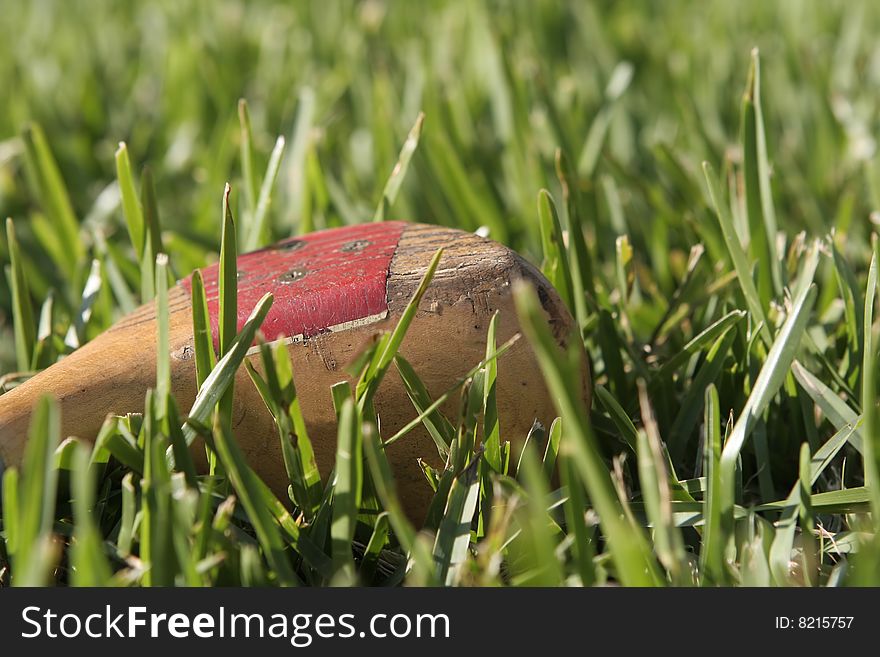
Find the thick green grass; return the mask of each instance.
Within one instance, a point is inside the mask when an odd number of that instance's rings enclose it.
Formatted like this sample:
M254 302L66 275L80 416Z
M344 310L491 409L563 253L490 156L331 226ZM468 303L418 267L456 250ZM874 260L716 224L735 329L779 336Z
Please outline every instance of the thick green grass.
M140 302L154 299L163 317L169 282L219 257L224 278L219 355L213 353L198 279L194 280L194 324L199 395L193 409L177 408L169 394L168 358L159 357L143 415L109 418L94 447L58 435L58 410L48 398L35 409L26 462L3 473L0 545L0 584L381 585L879 585L880 439L877 422L877 240L880 182L876 151L879 12L872 3L682 3L432 2L201 3L176 1L141 6L106 2L11 3L0 20L18 37L0 42L0 83L8 90L0 118L0 214L10 217L0 248L8 285L0 287L0 366L6 391L99 333ZM267 296L238 336L234 323L236 254L282 237L336 225L400 217L487 232L539 264L573 311L595 378L593 409L584 408L574 393L582 353L558 351L527 288L514 291L524 337L534 348L562 419L525 437L500 434L493 385L506 351L489 327L485 357L454 390L427 392L399 346L411 315L352 367L358 384L334 386L340 454L334 472L317 472L289 361L271 344L261 348L264 375L248 370L278 425L291 499L279 501L246 465L230 431L231 382L272 300ZM436 497L424 527L415 527L402 513L384 450L407 435L379 435L371 396L392 367L411 392L413 423L426 426L447 466L424 474ZM200 436L208 444L210 473L197 475L186 446ZM462 417L445 418L437 408L451 394L464 400Z

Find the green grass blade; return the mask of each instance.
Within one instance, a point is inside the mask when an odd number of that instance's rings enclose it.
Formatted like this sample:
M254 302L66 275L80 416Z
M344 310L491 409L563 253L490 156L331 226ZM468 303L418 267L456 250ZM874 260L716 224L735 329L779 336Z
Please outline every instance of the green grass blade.
M635 453L637 448L637 431L631 419L624 409L620 405L612 394L603 386L597 384L594 388L595 396L599 403L609 415L612 421L619 432L621 440Z
M460 226L469 230L475 230L481 225L487 226L493 239L504 242L509 232L505 221L493 199L487 197L481 180L475 179L448 137L441 132L433 131L425 134L425 145L422 151L428 164L431 177L438 181L438 187L445 190L444 197Z
M254 529L264 555L270 565L279 584L286 586L294 586L299 582L290 564L276 523L271 512L261 500L263 498L262 485L247 465L242 453L225 422L217 421L214 428L214 442L218 455L242 505L245 509Z
M437 567L437 579L448 586L455 582L461 565L466 560L471 532L471 525L476 509L479 490L479 467L482 455L478 452L476 456L454 480L447 500L446 507L435 538L433 554Z
M394 204L407 172L413 155L418 145L425 118L424 112L420 112L402 147L397 161L384 187L381 198L373 218L374 221L384 221L386 217L386 212Z
M530 450L536 450L540 449L540 445L544 442L546 435L546 428L537 420L535 420L526 437L521 448L515 471L515 477L519 479L519 472L525 454Z
M356 389L356 396L362 408L371 401L373 395L398 351L408 329L418 310L419 305L436 271L443 253L442 247L433 256L417 289L401 316L395 328L382 349L377 350L368 369L358 382Z
M500 455L500 424L496 398L497 372L498 368L496 355L497 345L496 337L497 333L498 311L492 317L488 326L485 357L483 400L482 399L483 422L483 441L486 460L495 471L500 473L501 462Z
M414 561L421 572L433 576L434 566L431 552L424 543L417 540L416 531L406 516L396 491L395 480L380 437L372 424L366 423L363 429L363 449L377 495L388 515L389 521L396 537L402 547Z
M170 471L163 456L166 447L167 439L160 430L154 393L152 389L147 392L142 430L145 462L143 477L141 481L142 501L142 516L140 542L140 557L144 567L143 586L172 586L178 566L174 553L171 534L172 512L170 497Z
M369 541L364 552L359 571L361 581L368 584L374 580L381 552L387 542L390 528L389 517L387 512L382 512L378 516Z
M411 365L400 353L395 355L394 362L409 397L415 409L423 419L424 426L431 436L438 450L440 457L445 459L449 452L449 446L455 437L455 429L443 413L436 409L428 413L425 412L432 404L431 398L425 386Z
M267 509L282 532L282 538L301 556L305 564L314 571L317 576L326 580L332 576L332 562L327 556L309 536L302 532L289 511L274 495L267 486L250 468L248 478L254 490L260 496L256 499ZM246 468L246 463L242 462L241 466Z
M719 336L723 335L730 327L734 326L746 316L745 311L734 310L713 323L688 342L678 353L663 364L657 374L657 379L663 381L691 358L695 354L715 343Z
M577 466L571 456L569 445L569 441L564 439L560 445L560 479L568 494L564 503L563 507L566 524L570 534L574 537L571 548L578 575L583 586L592 586L596 580L596 569L593 561L596 549L593 528L587 526L586 517L586 510L588 506L585 490Z
M758 149L759 143L757 122L760 116L760 80L758 60L754 50L746 89L743 95L741 117L741 134L740 138L743 155L742 171L744 194L744 207L749 238L748 242L749 254L756 263L757 271L757 287L764 307L768 307L772 296L780 294L782 290L781 265L776 255L775 243L776 235L775 228L771 230L771 223L775 225L775 216L764 216L762 205L761 172L766 176L767 171L760 171ZM760 127L762 143L765 148L763 128L763 123Z
M313 138L316 94L312 87L302 86L299 91L296 117L292 134L290 141L291 145L284 167L284 183L281 188L286 192L287 199L286 216L293 218L300 216L304 203L304 198L307 192L306 162ZM301 222L299 226L290 226L298 229L298 234L304 234L314 229L309 220Z
M779 586L789 586L793 584L792 571L791 567L798 523L805 500L809 507L810 488L809 477L804 481L803 460L804 455L802 451L801 476L785 501L785 506L779 519L775 524L776 528L775 534L770 551L770 568L775 583ZM810 457L808 447L805 443L806 450L807 468Z
M220 254L218 268L218 292L219 296L218 319L219 354L224 355L230 350L237 333L238 309L238 284L236 228L230 205L230 187L227 182L224 189L222 205L222 226ZM231 378L225 393L219 401L218 410L223 421L231 426L234 391L234 378Z
M876 348L874 347L873 316L877 295L878 263L878 253L880 253L880 243L874 234L873 239L873 252L869 268L864 310L862 381L862 407L864 411L864 432L866 439L864 443L864 482L871 492L872 516L880 519L880 441L878 437L877 408L876 404L877 394L877 370L878 362Z
M218 318L218 325L220 352L221 356L228 352L237 334L237 314L238 310L237 293L238 287L236 262L237 258L236 241L236 229L229 201L231 189L227 182L224 190L222 214L223 218L220 256L218 268L219 305Z
M164 252L158 207L152 170L149 166L145 166L142 171L141 184L141 206L145 233L150 237L147 241L150 249L148 254L154 263L159 253ZM162 284L167 288L169 279L167 277Z
M795 299L792 309L770 349L749 397L722 451L720 466L721 506L723 533L728 536L732 534L735 487L734 482L737 463L744 443L757 421L779 389L788 373L804 332L809 315L816 296L816 287L805 288L799 298Z
M482 412L483 402L485 370L481 369L465 387L462 392L463 397L461 411L461 417L454 447L451 451L449 462L456 474L462 471L470 461L476 449L479 419Z
M571 272L562 229L555 202L550 192L545 189L541 189L538 194L538 212L544 259L542 266L542 272L560 293L568 308L574 308L572 290Z
M689 386L687 391L681 401L669 432L669 451L674 461L680 462L683 457L688 439L697 423L703 404L706 387L721 375L726 360L736 338L736 331L728 330L720 335L713 345Z
M10 285L12 297L16 363L19 370L23 372L30 370L34 354L35 340L35 328L32 308L29 291L13 222L11 218L7 218L6 223L7 247L10 259Z
M208 475L200 489L200 495L198 515L194 529L193 553L195 561L200 562L207 557L213 537L211 517L213 510L213 495L216 485L216 478Z
M273 349L261 341L260 347L261 359L266 376L265 380L250 362L244 361L247 371L275 421L278 431L283 460L290 484L290 498L302 511L307 521L312 523L316 511L321 502L321 483L310 441L303 422L291 376L287 346L283 341L277 341ZM292 419L294 403L299 417L299 422Z
M436 411L453 393L466 384L484 368L487 361L485 360L480 362L429 405L415 418L405 425L396 433L385 441L384 445L389 446L404 436L415 427L424 422L426 418ZM520 338L520 334L516 334L495 351L494 359L497 359L504 355ZM504 447L502 444L502 464L504 461L503 455Z
M812 507L811 490L811 457L808 443L803 443L800 450L799 471L800 503L798 507L802 542L801 552L803 572L803 581L808 586L816 586L818 582L820 564L818 560L819 554L814 535L815 529L815 519Z
M755 130L757 161L757 166L762 214L770 256L770 267L774 285L774 289L777 295L782 292L783 278L781 263L776 250L777 224L772 194L771 181L771 167L768 153L766 135L761 97L761 85L759 50L755 48L751 53L754 72L752 91L751 95L755 120Z
M810 504L814 514L855 513L863 513L870 510L870 501L871 491L861 486L844 489L812 494L810 498ZM762 512L771 511L782 511L791 505L788 499L756 505L753 510Z
M625 585L659 585L662 581L644 535L626 520L608 471L601 458L579 394L580 366L577 360L573 363L564 361L547 327L534 292L520 284L515 290L515 298L521 322L537 355L546 382L557 403L566 426L566 439L562 442L569 445L572 457L578 468L591 500L601 519L601 525L608 540L617 575Z
M100 293L103 282L101 271L100 260L95 259L91 262L91 267L82 292L78 312L74 315L72 323L64 339L66 345L71 349L79 348L87 339L86 328L93 314L94 306Z
M812 456L811 471L811 485L815 485L821 475L846 443L850 441L852 433L856 430L856 426L848 426L838 431L821 446Z
M306 516L310 518L321 503L321 476L316 462L314 450L307 428L301 407L300 400L295 386L290 357L287 346L280 342L275 347L273 355L275 367L284 402L287 406L287 412L291 420L295 438L294 450L298 456L298 460L301 465L303 482L306 496L304 500Z
M197 269L193 274L191 280L191 298L193 321L193 338L195 358L197 387L201 389L207 377L216 364L216 355L214 351L211 327L208 317L208 310L202 273Z
M23 130L22 137L25 148L25 164L32 180L36 183L36 196L44 208L54 230L61 239L64 246L65 259L59 263L64 268L67 275L73 277L78 264L85 256L84 244L79 238L79 223L73 209L69 195L42 128L37 123L30 123Z
M32 363L32 369L37 370L46 368L57 360L58 353L55 331L55 292L50 288L41 306ZM16 301L13 295L13 304Z
M275 184L280 169L285 146L285 139L279 135L272 150L264 177L261 185L251 228L247 235L245 246L247 251L253 250L265 244L270 234L269 217L269 210L272 199L272 190Z
M705 522L702 545L700 553L700 566L703 585L722 585L727 583L729 578L725 564L725 550L730 538L722 534L724 529L721 522L721 496L720 461L722 449L719 397L715 386L711 384L705 389L704 450L704 457L707 487L703 502L703 515Z
M120 429L119 417L110 416L103 424L96 438L91 457L93 463L106 463L111 455L131 470L138 474L144 473L144 454L138 446L136 441Z
M58 470L72 471L75 466L75 454L79 440L73 437L68 437L61 441L59 445L56 449L53 455L53 467Z
M681 534L674 524L671 504L672 498L666 465L662 452L661 439L644 383L640 381L639 390L639 399L644 429L639 430L638 435L637 463L641 488L648 517L652 527L654 548L659 560L666 570L672 583L679 586L686 582L687 563Z
M603 145L619 101L629 86L634 74L634 67L630 62L620 61L612 71L605 89L603 103L590 126L587 137L580 154L577 168L579 175L588 179L592 177L597 166Z
M341 413L344 402L348 399L352 397L352 391L351 386L348 381L341 381L331 386L331 394L333 401L334 408L338 421L341 416Z
M546 511L548 495L547 485L541 476L541 469L533 446L529 446L524 451L522 458L522 477L528 500L516 510L516 517L521 531L510 545L512 578L511 583L516 586L561 586L563 579L562 564L555 554L559 538L559 528Z
M864 441L860 427L860 416L838 395L810 372L799 361L794 361L791 366L791 370L795 378L819 408L831 424L839 431L852 426L853 430L849 436L849 441L860 452L864 452Z
M752 277L747 258L739 239L729 207L724 200L720 185L712 167L708 162L703 162L703 168L709 191L728 251L734 266L744 298L755 322L761 324L760 333L764 341L768 346L772 343L773 339L768 326L766 315Z
M4 470L2 474L2 504L4 539L5 550L8 556L13 559L18 551L20 531L20 517L19 512L21 508L19 496L19 471L12 466Z
M363 482L362 459L362 442L361 421L358 409L353 399L349 398L342 404L337 440L337 448L335 465L336 471L333 492L333 518L331 526L331 538L334 567L338 572L344 569L353 568L351 548L361 500Z
M130 556L133 542L136 512L136 494L133 477L133 473L129 472L123 478L121 485L121 512L119 533L116 544L117 553L122 559Z
M198 482L196 472L196 468L186 442L181 425L177 403L174 397L169 395L166 403L165 416L168 433L174 458L175 467L185 478L186 484L194 490L198 489Z
M241 364L254 340L257 331L271 306L273 298L268 292L257 304L230 348L220 360L205 381L198 393L189 414L189 418L196 423L203 425L208 421L213 410L224 394L229 390L238 368ZM197 431L189 421L184 429L185 444L190 445L197 435Z
M103 541L94 517L95 498L93 476L90 467L90 450L83 444L77 441L74 453L72 494L74 510L74 537L71 549L71 584L75 586L104 586L109 580L111 571L108 561L103 552Z
M127 146L124 142L120 143L115 155L117 178L121 195L123 211L129 236L137 258L141 258L144 252L145 236L145 228L142 210L135 187L133 172Z
M246 99L240 98L238 102L238 112L240 131L240 154L244 194L249 214L252 219L255 215L257 203L258 185L256 172L252 130L250 116Z
M568 212L568 233L569 245L567 251L571 275L571 292L574 316L582 332L589 324L590 314L586 296L594 294L595 287L591 257L585 240L577 195L577 188L567 160L561 150L557 150L555 161L556 171L563 193L563 200Z
M548 438L544 453L542 464L542 471L544 476L548 481L552 480L554 474L562 436L562 419L557 417L553 420L548 433Z
M262 562L259 552L255 546L251 544L246 544L242 547L239 559L240 582L242 587L264 587L267 585Z
M42 544L50 540L54 521L58 472L54 467L54 453L60 441L60 414L57 402L45 395L39 399L32 413L27 443L23 458L18 499L20 504L16 520L18 534L15 543L15 557L13 561L13 583L17 586L39 585L47 583L50 577L53 563Z
M112 249L101 232L97 230L93 233L97 252L100 257L103 269L106 273L109 284L122 312L126 315L136 309L137 304L128 282L115 256L116 250Z
M160 417L167 417L167 401L171 392L171 374L169 326L168 273L168 255L159 253L156 257L155 265L156 299L156 322L157 330L156 341L157 349L156 372L156 396L158 403Z
M145 236L145 241L144 250L141 256L140 263L141 303L147 303L154 299L156 291L155 288L155 261L151 244L152 236L148 231Z
M844 306L845 325L853 349L861 350L863 342L864 309L860 294L859 286L854 273L832 240L831 249L835 275Z
M619 398L625 398L626 391L630 389L627 374L630 368L625 365L621 352L626 346L617 331L618 324L609 311L603 308L598 312L598 323L597 340L599 344L603 362L605 367L604 372L607 378L610 391Z

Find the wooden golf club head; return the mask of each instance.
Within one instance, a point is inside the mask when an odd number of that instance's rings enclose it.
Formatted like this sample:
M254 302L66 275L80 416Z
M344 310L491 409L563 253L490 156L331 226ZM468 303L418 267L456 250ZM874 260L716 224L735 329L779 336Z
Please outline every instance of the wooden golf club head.
M512 296L512 282L523 278L535 286L552 332L561 345L569 338L574 322L555 290L536 269L511 250L495 242L460 230L402 222L386 222L326 230L291 239L238 258L239 329L264 292L272 291L275 300L261 328L267 341L286 339L300 401L322 476L331 472L336 448L336 421L330 386L350 377L344 367L380 332L393 329L423 276L435 251L444 246L443 257L400 349L434 397L441 395L484 357L488 322L498 310L498 345L520 331ZM40 395L51 393L60 403L62 433L93 441L107 415L142 411L146 389L155 385L156 333L154 306L147 303L89 343L0 398L0 456L7 465L18 465L22 458L31 412ZM547 424L557 415L530 346L523 338L499 360L496 392L502 439L521 443L535 419ZM282 499L286 499L287 481L276 428L271 416L244 368L235 375L234 433L250 465ZM188 411L197 395L189 277L169 290L172 390L181 412ZM410 518L422 521L432 494L416 459L441 467L432 439L421 426L387 449L401 499ZM374 404L382 422L381 433L387 438L417 415L393 367L377 392ZM216 345L218 296L217 265L202 270ZM589 371L582 372L584 404L590 404ZM443 407L453 421L457 416L458 396ZM251 363L262 373L259 354L250 354Z

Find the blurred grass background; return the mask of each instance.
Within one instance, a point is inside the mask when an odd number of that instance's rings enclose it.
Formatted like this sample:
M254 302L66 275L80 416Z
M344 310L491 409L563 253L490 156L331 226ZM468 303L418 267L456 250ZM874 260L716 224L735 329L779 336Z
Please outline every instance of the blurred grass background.
M139 276L122 215L114 154L123 140L136 170L149 163L155 180L163 243L178 277L214 259L220 243L218 194L230 180L236 216L247 217L250 206L242 161L239 98L246 100L259 179L279 135L286 143L269 213L271 238L371 219L407 134L423 110L424 128L400 194L386 216L484 231L539 263L545 258L535 198L544 187L559 201L568 193L556 173L557 148L572 167L574 205L559 203L563 225L570 225L569 207L579 208L594 276L582 328L598 382L640 428L637 380L646 378L658 424L682 480L701 477L703 385L717 384L722 412L741 412L767 354L755 316L732 332L712 368L703 368L701 351L687 354L671 386L654 373L727 311L749 308L749 294L736 286L728 248L699 164L705 160L718 172L737 234L747 248L761 304L774 335L791 310L796 275L814 238L821 239L817 300L803 346L803 359L827 389L807 389L791 377L758 426L757 454L749 444L741 471L746 500L769 503L785 496L802 467L798 447L806 439L815 452L840 425L828 419L833 397L848 401L854 418L862 409L865 288L880 195L876 158L880 79L880 8L869 2L756 2L659 3L515 1L457 2L201 2L184 0L137 3L38 0L4 5L0 26L11 37L0 41L0 215L14 217L34 307L54 288L60 327L76 314L89 267L59 267L63 249L75 250L116 266L133 291ZM760 49L761 100L778 234L773 248L760 240L761 220L749 208L743 116L751 53ZM82 247L52 240L52 212L24 163L30 123L41 125L69 193ZM126 307L104 284L83 330L85 339L105 329ZM11 290L0 285L0 373L14 370ZM593 424L620 449L622 423L612 407L596 405ZM860 468L844 468L843 452L821 490L864 484ZM782 280L772 278L770 252L779 255ZM695 270L688 269L698 243L706 251ZM6 238L0 242L0 262L9 262Z
M370 218L403 139L421 109L427 114L423 140L394 215L472 228L487 224L499 238L538 257L535 191L554 186L553 153L558 146L584 168L596 168L617 183L620 207L640 256L667 290L672 283L670 265L700 239L706 211L686 185L704 158L718 165L736 156L740 95L745 86L749 50L758 45L763 55L764 110L781 226L790 231L826 232L845 201L856 203L856 217L867 217L871 187L862 170L874 156L880 60L874 35L879 16L870 3L748 2L705 5L597 2L297 2L163 1L140 4L41 0L6 5L0 20L9 37L0 46L0 85L5 91L0 123L0 215L25 218L40 209L25 183L17 135L28 121L37 121L46 132L80 219L93 218L111 234L120 225L114 205L114 150L124 140L137 167L147 162L154 168L164 226L189 247L174 254L182 270L199 263L204 251L217 246L216 196L227 180L239 185L237 100L247 98L261 170L277 134L287 138L285 161L272 210L277 235L294 233L304 221L317 226ZM600 202L591 221L600 255L612 234L610 209ZM311 158L323 173L324 198L303 207ZM600 153L585 153L591 129L599 131L607 124L607 143ZM858 245L866 236L864 220L854 222L849 235ZM609 83L622 95L610 112ZM8 293L3 289L0 307L9 309Z

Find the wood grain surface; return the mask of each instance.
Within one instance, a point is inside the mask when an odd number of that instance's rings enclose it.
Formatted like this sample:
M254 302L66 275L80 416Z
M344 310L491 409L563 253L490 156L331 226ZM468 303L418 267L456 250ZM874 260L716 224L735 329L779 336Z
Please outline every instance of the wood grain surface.
M400 350L436 398L483 358L488 322L497 310L499 345L519 330L512 294L513 281L522 278L535 286L555 338L564 345L575 323L556 292L535 268L506 247L469 233L435 226L390 222L373 226L373 245L396 239L384 272L384 311L376 312L374 291L355 301L350 298L370 267L355 263L356 253L339 249L364 238L362 226L312 234L316 260L298 261L309 275L281 284L277 281L289 268L273 273L266 265L268 255L297 253L276 248L241 257L238 264L260 272L259 290L279 287L287 303L268 330L270 338L294 333L298 325L301 339L287 343L297 388L322 476L330 474L335 454L336 422L330 390L333 384L349 378L344 368L376 334L393 328L420 281L435 250L442 245L446 251ZM8 464L20 464L31 410L41 394L52 393L61 405L62 433L93 441L107 414L141 413L147 388L155 385L155 313L151 304L143 306L80 349L0 398L0 457ZM521 443L535 418L547 424L557 415L527 340L521 340L498 361L497 399L503 440ZM287 482L275 424L243 367L235 378L234 432L250 464L284 502ZM441 467L431 438L421 426L387 449L401 497L410 518L421 521L433 494L416 463L419 458ZM186 284L178 284L169 292L173 392L182 411L191 407L196 395L195 370L189 292ZM380 433L387 438L417 415L393 367L379 389L375 404L381 420ZM351 301L342 316L323 304L325 297ZM299 317L297 283L307 293L309 318ZM590 405L589 371L583 371L583 403ZM459 410L456 396L443 409L454 421ZM252 355L251 363L262 372L258 355ZM241 311L247 310L248 293L242 295ZM192 451L203 464L203 450L197 447ZM318 258L317 245L323 242L325 252ZM358 324L356 315L372 319ZM336 266L318 267L335 260Z

